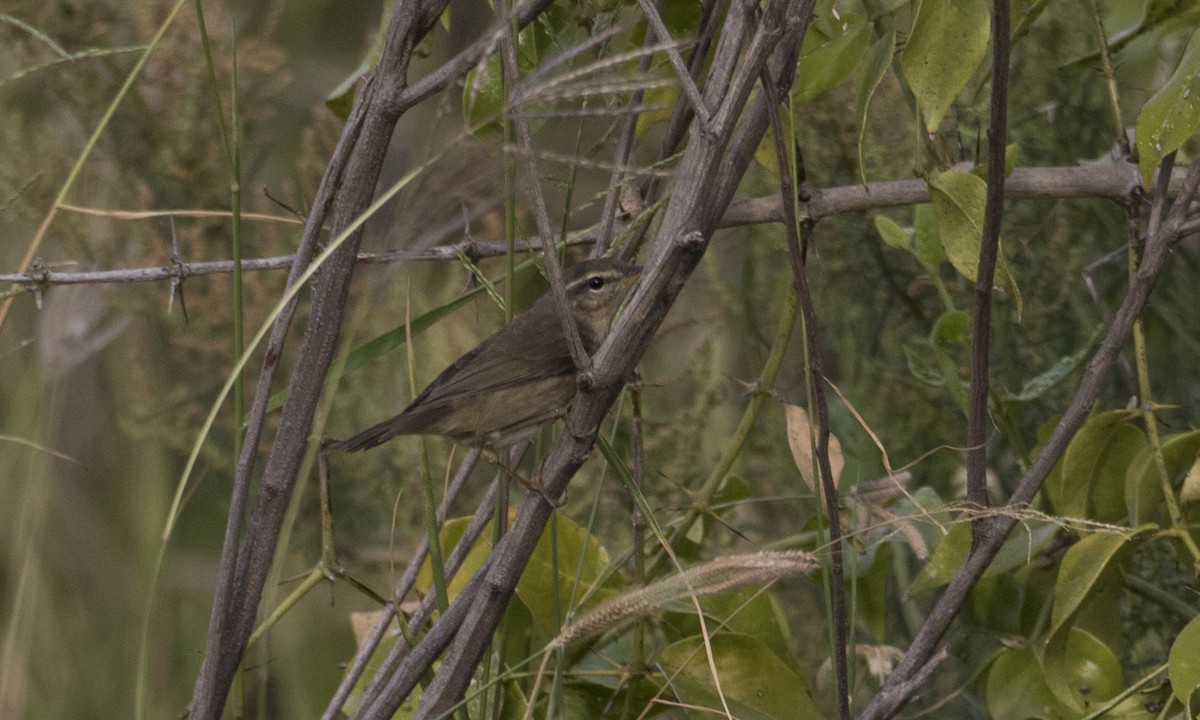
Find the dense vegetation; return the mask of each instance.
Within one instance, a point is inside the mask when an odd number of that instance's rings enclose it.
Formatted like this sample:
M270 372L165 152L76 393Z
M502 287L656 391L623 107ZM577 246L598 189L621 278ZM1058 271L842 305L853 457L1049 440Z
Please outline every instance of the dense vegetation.
M0 270L7 289L0 315L0 717L174 716L191 703L203 717L423 716L456 704L461 679L470 717L890 717L1194 717L1200 664L1196 499L1200 499L1200 253L1188 187L1200 111L1200 5L1176 0L1020 0L1011 7L1008 73L996 74L993 6L983 0L833 0L749 3L668 2L647 20L649 2L526 3L499 17L488 3L298 3L146 4L10 1L0 15ZM526 250L556 240L565 263L602 249L636 255L647 271L616 333L629 353L602 353L571 421L604 416L599 446L576 473L571 459L592 446L587 425L549 425L514 470L571 488L557 510L485 459L467 466L432 553L448 556L478 510L480 540L451 579L423 560L432 516L465 454L442 439L401 438L362 456L322 452L321 438L347 436L396 412L444 367L542 294L558 266ZM362 674L346 665L397 610L410 619L423 596L441 619L508 524L532 538L508 609L490 626L479 600L442 664L380 669L403 637L388 631ZM326 248L317 277L300 285L296 318L274 325L294 252L301 268ZM977 293L979 258L999 230L994 290ZM365 690L407 672L423 682L415 692ZM995 77L1007 91L1005 135L996 135ZM605 390L627 360L639 373L623 390ZM393 597L412 559L414 592ZM281 258L233 273L233 259ZM213 603L229 605L227 627L211 621ZM246 547L231 580L219 568ZM821 489L837 486L832 517Z

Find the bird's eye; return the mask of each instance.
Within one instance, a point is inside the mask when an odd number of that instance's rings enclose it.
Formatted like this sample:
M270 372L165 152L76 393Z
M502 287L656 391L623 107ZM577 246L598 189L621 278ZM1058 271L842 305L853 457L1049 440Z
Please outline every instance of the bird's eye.
M595 290L599 290L605 285L605 281L603 277L595 274L587 279L587 284L590 289Z

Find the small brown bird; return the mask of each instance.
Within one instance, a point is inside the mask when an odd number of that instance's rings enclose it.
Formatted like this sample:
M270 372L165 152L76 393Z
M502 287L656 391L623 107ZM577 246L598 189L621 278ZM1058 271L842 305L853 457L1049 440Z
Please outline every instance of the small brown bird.
M577 373L551 293L545 294L531 308L450 365L403 412L333 446L350 453L374 447L400 434L436 434L470 444L482 444L498 450L533 436L546 421L564 415L577 391ZM626 292L639 275L640 268L612 259L594 259L580 262L565 270L566 296L585 350L592 355L602 344L614 314Z

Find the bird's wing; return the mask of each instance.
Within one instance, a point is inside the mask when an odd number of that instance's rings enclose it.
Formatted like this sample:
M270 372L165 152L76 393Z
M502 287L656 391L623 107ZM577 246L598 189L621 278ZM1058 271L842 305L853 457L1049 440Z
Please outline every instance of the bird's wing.
M539 303L449 366L410 404L410 410L425 404L435 404L444 399L452 397L460 399L492 392L574 372L574 363L565 342L548 342L546 338L538 338L536 342L511 342L511 336L526 334L528 326L541 320L540 315L547 311L554 313L554 306ZM550 331L561 338L561 329L556 322Z

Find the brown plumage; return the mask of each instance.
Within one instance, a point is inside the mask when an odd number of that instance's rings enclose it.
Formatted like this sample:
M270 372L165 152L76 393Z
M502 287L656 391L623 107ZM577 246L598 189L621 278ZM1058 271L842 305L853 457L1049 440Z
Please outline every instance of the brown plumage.
M401 413L334 445L350 453L374 447L400 434L434 434L500 449L532 435L546 422L565 413L576 393L576 371L551 293L545 294L531 308L450 365ZM568 301L585 350L593 354L605 338L612 317L640 269L612 259L597 259L580 262L567 269L564 276Z

